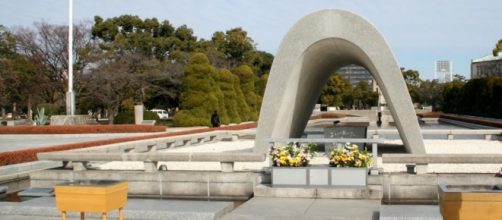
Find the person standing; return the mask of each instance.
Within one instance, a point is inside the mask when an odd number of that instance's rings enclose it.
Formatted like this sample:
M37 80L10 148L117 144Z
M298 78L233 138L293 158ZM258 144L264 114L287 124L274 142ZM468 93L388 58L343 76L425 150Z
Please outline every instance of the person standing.
M214 111L214 112L211 117L211 121L212 127L219 127L220 125L220 121L217 111Z

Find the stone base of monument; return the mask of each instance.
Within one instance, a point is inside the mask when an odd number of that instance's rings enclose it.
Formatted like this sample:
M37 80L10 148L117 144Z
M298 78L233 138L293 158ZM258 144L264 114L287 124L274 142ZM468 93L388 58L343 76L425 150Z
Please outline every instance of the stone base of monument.
M67 170L58 170L57 169L40 171L30 174L31 187L36 188L50 188L64 181L108 180L123 181L128 182L129 188L128 196L135 197L170 198L174 199L178 198L183 199L202 199L245 200L252 197L254 185L266 177L260 172L233 172L229 173L216 171L173 171L151 172L138 171L92 170L79 171Z
M266 184L256 185L254 192L254 197L272 197L295 198L311 198L334 199L373 199L378 200L382 199L383 194L383 190L382 185L369 185L362 187L350 187L346 186L342 187L279 187L273 186Z
M354 168L356 167L340 167L318 166L310 166L306 167L272 167L272 185L275 187L302 187L306 186L313 187L317 186L332 187L346 186L351 187L363 187L367 185L367 180L368 168L364 167Z

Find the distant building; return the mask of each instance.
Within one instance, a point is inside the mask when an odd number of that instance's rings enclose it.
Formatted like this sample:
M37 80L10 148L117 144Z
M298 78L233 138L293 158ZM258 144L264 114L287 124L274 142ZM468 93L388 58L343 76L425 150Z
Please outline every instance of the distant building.
M343 78L351 83L351 84L354 88L360 81L364 80L371 84L372 86L373 80L374 82L373 77L369 71L364 68L364 67L352 64L339 69L338 71L342 77Z
M386 105L386 102L381 91L373 77L371 73L363 67L358 65L352 64L339 69L338 72L342 77L343 78L351 83L352 87L355 87L359 82L364 80L364 81L368 82L374 92L378 92L379 96L379 102L382 106Z
M502 53L499 52L498 56L493 56L493 54L488 55L471 61L471 79L479 78L483 78L487 77L494 76L502 77Z
M434 78L439 80L441 82L451 82L453 78L453 65L451 61L447 60L439 60L435 62L434 74Z

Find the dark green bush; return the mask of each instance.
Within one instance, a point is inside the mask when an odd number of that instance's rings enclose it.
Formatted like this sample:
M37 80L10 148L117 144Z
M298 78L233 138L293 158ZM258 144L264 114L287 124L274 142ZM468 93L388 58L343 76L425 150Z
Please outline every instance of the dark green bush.
M446 84L443 93L444 100L443 112L452 113L477 116L497 118L502 118L502 77L487 77L489 78L471 79L466 83L455 81Z
M52 115L58 115L60 114L59 109L60 108L56 105L51 103L40 103L42 104L38 104L37 107L39 109L44 108L44 114L48 116L49 118ZM35 108L34 113L38 112L37 111Z
M135 123L134 118L134 112L132 111L125 111L117 114L117 115L114 119L114 124L133 124ZM159 121L160 119L156 113L148 111L144 111L143 115L143 119L146 120L154 120Z

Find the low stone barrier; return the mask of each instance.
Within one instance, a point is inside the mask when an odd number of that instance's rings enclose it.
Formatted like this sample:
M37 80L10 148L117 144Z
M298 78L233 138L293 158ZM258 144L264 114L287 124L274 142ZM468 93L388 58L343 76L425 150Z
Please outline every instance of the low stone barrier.
M479 129L475 130L471 129L453 129L449 130L435 129L427 129L425 130L421 130L422 135L445 135L448 140L453 140L456 135L483 135L485 138L485 140L491 140L495 136L502 136L502 129ZM394 135L399 134L397 130L391 129L379 129L375 130L367 130L367 136L375 138L379 138L379 135L387 135L392 134Z
M95 120L93 120L91 116L87 115L52 115L50 118L50 124L53 125L83 125L88 124L93 121L95 122Z
M442 163L447 164L451 163L472 164L493 164L502 163L502 154L382 154L382 163L403 163L407 164L409 172L415 172L418 174L423 174L427 173L427 164L436 163Z
M87 170L89 161L143 161L144 163L146 172L153 172L157 171L157 165L159 161L198 162L221 162L221 172L233 172L233 167L235 162L260 162L265 161L266 157L265 153L241 152L196 153L187 152L183 153L177 152L158 152L164 149L194 145L227 139L235 140L239 138L237 137L250 135L249 132L233 131L214 131L201 134L182 135L178 136L157 138L105 145L96 147L56 152L38 153L37 156L39 160L47 160L68 162L72 162L74 171Z

